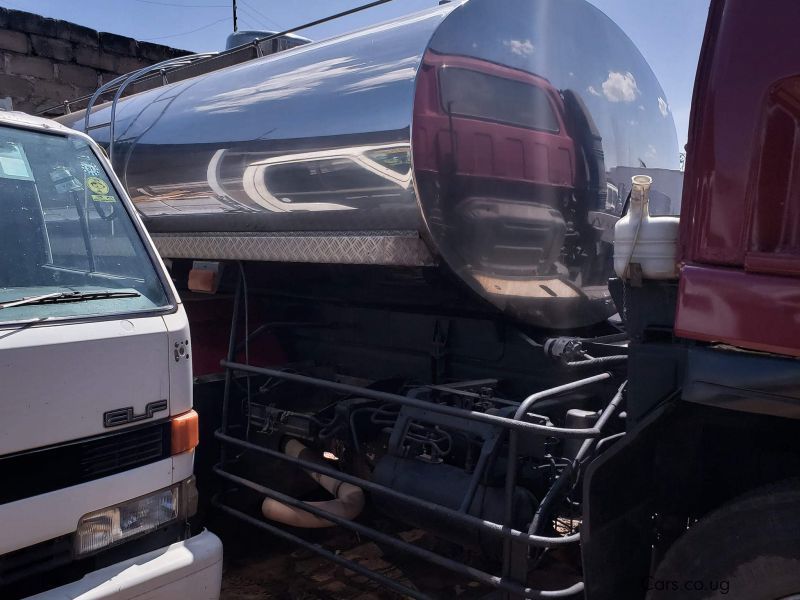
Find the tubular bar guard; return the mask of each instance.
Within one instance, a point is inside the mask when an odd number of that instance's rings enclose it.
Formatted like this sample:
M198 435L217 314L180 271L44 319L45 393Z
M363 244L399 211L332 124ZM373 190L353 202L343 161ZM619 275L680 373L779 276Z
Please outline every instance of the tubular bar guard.
M542 536L511 528L511 513L505 512L506 525L484 520L469 514L463 504L458 511L349 474L330 467L279 452L230 435L229 420L230 391L234 372L263 375L407 406L414 407L456 418L477 421L510 431L509 464L513 464L519 434L530 434L572 439L584 439L583 450L588 451L602 435L605 426L617 411L622 402L625 383L604 409L596 425L592 428L576 429L546 426L522 421L527 409L537 401L610 379L611 374L603 373L536 393L525 400L513 418L509 418L430 403L414 398L273 369L234 362L237 327L243 285L240 277L235 296L228 359L219 363L226 369L221 428L215 432L215 438L221 442L221 462L214 467L215 474L224 480L308 512L376 541L393 547L475 581L505 591L517 598L566 598L579 593L585 588L582 581L562 590L537 590L529 588L508 577L511 558L508 547L511 541L529 547L543 548L571 544L580 541L580 533L557 537ZM415 507L424 509L501 539L505 545L503 556L503 577L497 576L422 548L357 522L344 519L305 502L225 470L228 446L255 452L293 464L299 468L329 476ZM389 589L412 598L424 599L428 596L296 535L226 504L223 491L212 499L213 505L228 515L295 543L368 578ZM476 469L473 477L477 482L482 476L482 469ZM569 476L570 469L555 484Z

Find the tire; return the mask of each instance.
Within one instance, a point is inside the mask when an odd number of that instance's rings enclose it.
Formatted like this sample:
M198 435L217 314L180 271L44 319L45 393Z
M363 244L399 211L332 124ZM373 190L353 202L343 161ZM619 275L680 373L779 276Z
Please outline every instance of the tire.
M698 600L715 599L738 600L774 600L788 598L800 593L800 480L792 480L760 489L739 498L709 514L686 532L669 550L653 575L647 581L647 600Z

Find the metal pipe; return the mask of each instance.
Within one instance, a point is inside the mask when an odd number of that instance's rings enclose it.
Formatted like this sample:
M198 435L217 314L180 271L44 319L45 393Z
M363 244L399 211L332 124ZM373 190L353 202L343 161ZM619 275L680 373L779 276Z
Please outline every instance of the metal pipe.
M84 133L88 134L90 125L90 118L92 109L98 98L107 91L122 82L129 74L126 73L115 78L111 81L99 87L91 96L85 111L84 120Z
M162 71L165 67L180 66L191 63L192 61L211 57L217 53L199 53L190 55L168 59L153 65L148 66L130 73L119 86L112 101L110 112L109 131L109 148L108 153L109 161L113 165L113 156L115 141L115 124L116 110L119 100L127 87L144 76L160 70ZM87 113L87 123L88 121L88 111Z
M599 436L607 423L616 412L623 400L623 394L627 385L627 380L621 384L617 392L607 406L603 411L592 429L596 430Z
M486 450L487 441L484 441L480 454L467 490L459 507L459 511L464 513L468 512L473 500L479 484L492 453Z
M534 533L538 531L544 516L548 514L551 506L556 500L569 482L576 465L580 463L583 459L595 445L595 440L591 439L587 439L583 443L576 454L575 459L566 465L559 474L555 481L551 486L540 503L528 528L529 533Z
M342 481L338 478L306 471L309 476L336 498L330 500L304 503L304 508L269 497L264 500L261 507L263 515L268 519L280 522L287 525L303 528L324 528L333 526L335 522L322 517L317 513L332 514L343 519L351 521L359 516L363 510L365 502L363 490L359 487ZM287 455L295 457L305 456L309 460L319 464L323 461L322 457L315 454L299 441L293 439L288 442L284 451ZM314 511L305 510L305 506L313 506L321 510Z
M590 439L585 440L576 454L575 459L568 464L561 472L540 503L528 528L529 534L537 534L545 518L549 513L551 507L556 501L570 480L574 470L585 458L591 450L598 450L602 443L624 436L624 432L600 440ZM613 415L619 403L613 401L620 399L627 382L624 382L620 388L609 406L603 414L610 413L602 422L598 419L598 424L603 426ZM609 411L613 403L614 409Z
M594 428L564 428L541 425L484 413L435 404L409 397L331 381L294 373L290 373L276 369L252 366L227 360L220 363L225 368L264 375L331 389L342 392L413 407L453 417L473 420L513 430L561 438L582 439L589 437L597 437L600 433ZM551 395L559 394L574 389L576 384L586 385L611 378L610 373L604 373L544 391Z
M228 356L228 360L234 360L236 351L236 335L238 327L239 314L243 285L243 280L240 273L239 275L233 302L231 325L229 337ZM223 401L221 415L221 430L227 434L229 423L229 414L230 394L233 376L233 371L226 369L223 396ZM224 462L226 457L225 446L221 446L221 457Z
M552 537L536 536L467 514L461 513L450 508L399 492L391 488L321 465L298 458L291 457L279 452L225 434L218 430L215 434L215 439L246 449L258 452L277 459L294 464L302 468L327 475L358 486L368 491L378 493L391 498L438 514L472 528L480 529L493 536L503 538L508 537L538 547L548 547L565 545L577 542L580 535Z
M580 338L581 341L596 344L611 344L615 342L625 341L629 340L629 334L626 332L621 332L617 333L605 335L589 338Z
M513 491L516 484L516 459L518 444L518 432L513 430L509 433L509 450L505 483L506 487L504 523L509 526L511 521L513 509ZM616 394L609 403L592 429L599 435L610 417L615 412L622 397L622 393L627 382L624 382ZM540 400L553 395L541 392L530 396L521 403L515 412L514 419L520 419ZM511 560L511 547L510 540L505 539L503 550L503 575L507 575ZM586 380L578 380L572 389L576 389L585 385ZM581 447L579 451L583 449L591 439L587 439Z
M317 544L312 543L282 529L257 519L245 513L226 505L219 500L218 496L213 496L212 505L223 512L242 520L256 527L264 530L272 534L285 539L314 552L337 564L375 581L387 588L404 596L420 600L431 600L430 597L403 585L392 579L375 572L351 560L345 558Z
M627 432L619 432L621 433L614 434L608 437L598 440L596 447L596 451L600 451L602 447L610 443L612 443L625 436ZM621 418L624 413L620 413Z
M579 367L602 366L606 365L626 362L628 359L628 355L613 355L611 356L607 356L588 359L586 360L574 361L563 363L568 367Z
M597 439L587 439L583 443L576 454L575 459L568 464L561 472L556 480L538 506L528 530L532 534L537 532L544 518L548 513L552 504L557 500L561 492L568 483L574 470L597 445ZM621 385L617 393L601 416L596 425L602 429L616 411L622 399L622 395L627 383Z
M510 406L517 406L519 402L497 398L493 396L489 397L485 397L478 393L461 389L445 384L429 384L422 387L454 394L462 396ZM494 384L498 383L496 379L486 379L459 383L459 385L478 384L485 381Z
M258 492L282 503L313 514L379 542L399 549L436 565L490 586L529 598L556 598L571 595L579 591L575 586L562 590L543 591L532 589L463 564L374 529L323 510L313 504L302 501L238 476L228 473L215 465L214 471L223 478Z

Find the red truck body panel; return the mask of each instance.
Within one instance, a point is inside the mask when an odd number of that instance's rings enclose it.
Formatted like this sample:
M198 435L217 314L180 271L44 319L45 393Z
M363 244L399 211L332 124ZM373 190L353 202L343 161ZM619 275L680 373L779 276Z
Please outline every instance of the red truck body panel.
M682 270L675 333L686 338L729 343L738 346L800 357L800 38L797 34L800 6L796 0L774 0L768 9L748 0L715 0L712 5L695 87L688 147L681 227Z

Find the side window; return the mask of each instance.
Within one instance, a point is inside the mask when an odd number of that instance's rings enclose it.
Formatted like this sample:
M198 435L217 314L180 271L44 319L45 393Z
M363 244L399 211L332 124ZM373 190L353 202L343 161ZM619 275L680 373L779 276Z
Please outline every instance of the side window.
M552 104L543 87L550 85L543 79L540 87L530 83L505 78L461 68L445 68L441 69L439 73L441 101L443 110L452 114L548 132L557 133L561 130Z

